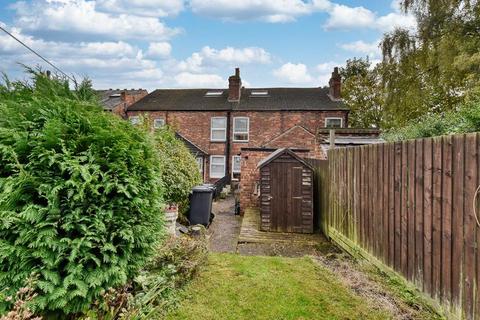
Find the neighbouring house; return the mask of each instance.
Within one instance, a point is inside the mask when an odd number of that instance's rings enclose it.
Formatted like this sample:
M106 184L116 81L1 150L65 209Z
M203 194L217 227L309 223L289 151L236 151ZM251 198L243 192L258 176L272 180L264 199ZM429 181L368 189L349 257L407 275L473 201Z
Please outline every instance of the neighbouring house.
M109 89L107 90L97 90L96 92L105 111L111 112L120 116L125 119L126 116L126 111L129 106L138 101L144 97L148 95L148 91L144 89Z
M156 90L127 108L127 116L133 124L141 120L141 115L149 117L155 129L168 123L186 141L199 150L194 151L205 181L212 183L226 176L235 181L241 181L242 192L252 187L252 172L260 160L279 148L288 148L302 156L319 159L325 159L326 155L322 148L317 133L320 128L339 128L346 127L348 123L348 110L340 100L341 80L337 67L334 70L328 87L302 88L243 88L239 67L229 79L228 89L160 89Z

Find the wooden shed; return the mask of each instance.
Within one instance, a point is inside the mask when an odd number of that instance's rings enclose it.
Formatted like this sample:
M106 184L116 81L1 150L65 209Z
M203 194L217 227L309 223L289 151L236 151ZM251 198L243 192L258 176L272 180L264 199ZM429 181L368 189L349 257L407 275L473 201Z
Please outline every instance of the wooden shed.
M305 233L313 233L314 226L313 193L313 181L314 171L312 166L289 149L282 148L276 151L260 162L257 167L260 171L260 206L261 218L260 229L263 231L286 232Z

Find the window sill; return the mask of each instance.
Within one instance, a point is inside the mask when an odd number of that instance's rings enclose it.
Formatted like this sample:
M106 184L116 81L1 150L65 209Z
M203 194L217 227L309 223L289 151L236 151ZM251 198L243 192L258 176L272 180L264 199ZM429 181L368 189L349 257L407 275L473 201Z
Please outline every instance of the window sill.
M250 141L248 140L232 140L233 143L247 143Z

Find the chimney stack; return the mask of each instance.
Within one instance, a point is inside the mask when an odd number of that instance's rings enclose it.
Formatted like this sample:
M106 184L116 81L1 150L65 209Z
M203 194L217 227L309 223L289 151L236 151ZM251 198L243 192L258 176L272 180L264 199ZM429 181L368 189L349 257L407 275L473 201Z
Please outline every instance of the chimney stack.
M332 99L336 100L341 99L341 77L339 73L338 67L335 67L330 80L329 83L329 93Z
M126 91L127 90L123 90L120 94L121 95L121 99L122 101L126 101L127 99L126 94L127 96Z
M229 79L229 92L228 101L231 102L237 102L240 100L241 90L242 84L240 76L240 70L237 66L237 68L235 68L235 75L230 76Z

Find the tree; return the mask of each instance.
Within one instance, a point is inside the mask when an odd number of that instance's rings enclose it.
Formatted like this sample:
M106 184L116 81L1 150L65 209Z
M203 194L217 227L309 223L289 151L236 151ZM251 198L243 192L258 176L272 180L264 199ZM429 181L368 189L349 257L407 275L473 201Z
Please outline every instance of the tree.
M379 68L382 66L377 66L372 69L372 64L368 59L356 58L347 61L346 67L340 69L340 73L343 79L342 92L342 97L345 104L349 107L350 111L349 119L351 126L355 127L370 128L381 128L384 116L383 111L383 90L381 85Z
M478 86L480 78L480 6L478 1L439 0L404 0L401 4L404 11L411 13L416 17L418 28L416 32L399 29L385 35L381 44L383 55L384 68L381 75L385 88L385 107L386 113L395 116L385 121L392 127L400 127L406 125L411 121L423 117L458 110L459 106L465 102L466 95Z

